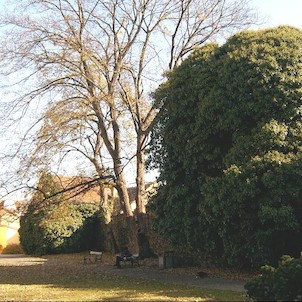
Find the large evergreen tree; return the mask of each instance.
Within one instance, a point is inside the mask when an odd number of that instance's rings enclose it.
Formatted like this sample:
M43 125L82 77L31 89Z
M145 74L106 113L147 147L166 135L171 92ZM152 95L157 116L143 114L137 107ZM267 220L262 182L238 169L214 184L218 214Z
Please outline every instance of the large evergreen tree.
M158 102L164 102L164 109L153 131L152 160L160 168L162 185L153 205L157 218L156 224L158 229L176 243L185 243L194 248L212 255L233 265L256 265L277 260L282 253L295 254L302 250L302 236L301 232L302 218L301 157L302 137L301 109L302 105L302 32L297 29L285 26L261 31L245 31L233 36L222 46L211 44L200 48L179 67L168 76L168 80L155 93Z

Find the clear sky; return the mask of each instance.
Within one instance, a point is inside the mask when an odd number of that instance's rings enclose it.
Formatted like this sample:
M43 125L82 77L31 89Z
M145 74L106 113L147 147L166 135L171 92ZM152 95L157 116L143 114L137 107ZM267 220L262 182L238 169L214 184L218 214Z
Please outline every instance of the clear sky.
M302 0L249 0L252 7L258 8L260 13L268 17L268 22L261 27L275 26L282 25L286 24L291 25L298 27L302 29ZM0 0L0 10L5 10L9 8L11 2L16 1L22 1L20 0Z
M265 28L266 27L274 27L280 25L291 25L302 29L302 0L250 0L250 5L258 9L259 13L268 21L264 23L261 27Z
M292 25L298 27L302 29L302 0L249 0L252 7L258 8L260 13L268 18L268 22L260 27L269 27L281 25ZM0 10L5 10L9 8L9 4L15 1L17 2L22 0L0 0Z

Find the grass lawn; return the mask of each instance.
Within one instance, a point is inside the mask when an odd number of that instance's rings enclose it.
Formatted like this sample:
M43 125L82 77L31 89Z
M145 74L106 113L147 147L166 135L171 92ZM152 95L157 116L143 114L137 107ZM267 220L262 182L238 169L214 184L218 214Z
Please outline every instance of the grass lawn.
M41 258L26 258L22 260L17 258L10 258L0 259L0 301L27 301L31 300L56 301L133 301L208 301L214 300L235 301L246 299L243 293L229 291L211 290L206 290L190 287L160 283L155 281L147 281L137 278L127 278L102 271L102 264L93 264L85 265L81 263L82 255L76 254L74 255L63 255L49 256Z

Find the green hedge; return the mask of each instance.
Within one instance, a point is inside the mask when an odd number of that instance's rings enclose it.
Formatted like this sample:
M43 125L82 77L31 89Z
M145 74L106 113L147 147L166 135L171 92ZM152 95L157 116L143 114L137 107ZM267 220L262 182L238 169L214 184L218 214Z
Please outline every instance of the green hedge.
M76 204L65 202L64 203L49 206L39 211L35 211L34 207L30 206L27 212L21 217L19 234L21 243L25 252L32 255L38 255L58 253L77 252L94 248L101 249L101 229L99 210L99 206L85 203L81 204Z
M245 285L245 287L250 298L257 301L302 301L302 256L298 259L291 258L290 256L283 256L281 259L277 268L272 267L267 265L262 267L262 275L253 279Z

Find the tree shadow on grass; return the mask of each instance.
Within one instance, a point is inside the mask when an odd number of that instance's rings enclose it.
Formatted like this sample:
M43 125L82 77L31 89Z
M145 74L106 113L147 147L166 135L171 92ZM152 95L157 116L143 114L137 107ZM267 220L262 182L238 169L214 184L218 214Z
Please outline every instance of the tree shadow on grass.
M57 291L63 290L74 292L82 292L84 297L88 300L99 299L110 301L153 300L187 300L191 299L197 301L208 300L241 300L245 297L240 293L231 293L226 291L210 290L205 290L177 285L163 283L156 281L120 275L106 271L103 264L84 265L78 261L70 261L66 258L57 256L57 257L48 259L42 258L30 258L30 257L11 259L0 259L0 285L7 285L28 286L32 285L41 286L41 290L49 291L52 296ZM134 272L135 268L129 268ZM10 299L15 298L10 296Z

